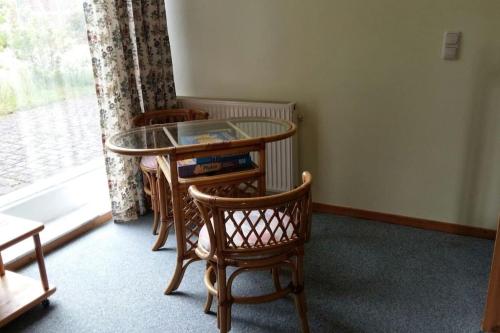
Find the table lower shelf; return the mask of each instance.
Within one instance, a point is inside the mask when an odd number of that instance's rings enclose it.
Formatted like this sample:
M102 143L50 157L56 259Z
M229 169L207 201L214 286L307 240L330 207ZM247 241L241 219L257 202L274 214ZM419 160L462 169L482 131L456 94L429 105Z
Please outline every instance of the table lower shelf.
M0 278L0 328L9 322L28 310L37 305L54 293L57 289L53 286L49 286L49 290L45 291L40 280L36 280L10 271L6 271L4 276Z

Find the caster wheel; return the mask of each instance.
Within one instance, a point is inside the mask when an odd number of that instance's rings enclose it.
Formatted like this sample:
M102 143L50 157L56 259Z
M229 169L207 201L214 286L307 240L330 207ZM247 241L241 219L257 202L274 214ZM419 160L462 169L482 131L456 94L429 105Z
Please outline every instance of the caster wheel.
M50 303L49 299L46 299L41 302L43 303L41 303L44 308L45 308L49 307Z

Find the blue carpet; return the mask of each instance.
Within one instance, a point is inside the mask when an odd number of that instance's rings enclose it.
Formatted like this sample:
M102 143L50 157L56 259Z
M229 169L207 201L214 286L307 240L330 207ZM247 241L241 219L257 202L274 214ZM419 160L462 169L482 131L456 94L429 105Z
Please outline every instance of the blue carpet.
M309 310L311 332L479 332L484 304L493 245L491 241L316 213L313 220L313 237L306 250L306 293ZM165 249L151 253L150 248L154 239L150 232L151 216L146 216L138 223L123 225L109 223L47 256L46 261L49 279L58 289L51 299L51 306L47 309L38 306L0 330L6 332L216 332L216 316L202 313L205 295L202 279L204 265L201 261L190 266L177 293L166 297L163 293L174 267L175 258L174 239L171 234ZM299 332L299 322L291 296L290 297L275 302L257 305L233 305L232 332ZM273 289L269 273L243 276L234 290L254 290L258 293ZM38 273L36 265L30 265L21 272L36 278Z

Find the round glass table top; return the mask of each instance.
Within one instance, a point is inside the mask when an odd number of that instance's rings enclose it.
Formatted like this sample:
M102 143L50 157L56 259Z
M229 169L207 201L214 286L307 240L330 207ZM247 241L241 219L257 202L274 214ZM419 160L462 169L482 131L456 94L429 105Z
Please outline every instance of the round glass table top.
M228 145L236 147L256 143L278 141L292 136L296 130L296 125L289 121L266 118L237 118L233 119L202 120L163 124L139 127L113 135L106 142L107 148L114 152L125 155L162 155L177 152L189 152L202 151L208 149L215 149Z

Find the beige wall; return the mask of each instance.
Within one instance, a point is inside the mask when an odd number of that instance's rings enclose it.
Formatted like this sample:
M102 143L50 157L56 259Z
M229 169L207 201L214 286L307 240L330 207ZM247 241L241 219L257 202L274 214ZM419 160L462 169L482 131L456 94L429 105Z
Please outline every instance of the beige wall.
M426 0L412 1L390 0L167 0L168 23L172 47L175 79L179 95L193 96L296 101L304 119L300 126L301 168L312 172L315 177L314 201L357 208L491 228L495 228L500 202L500 36L500 0ZM459 61L446 62L440 59L442 36L445 30L463 31L463 47Z

